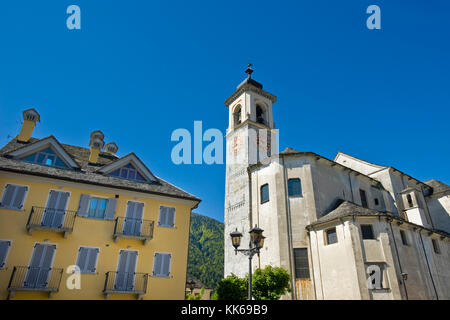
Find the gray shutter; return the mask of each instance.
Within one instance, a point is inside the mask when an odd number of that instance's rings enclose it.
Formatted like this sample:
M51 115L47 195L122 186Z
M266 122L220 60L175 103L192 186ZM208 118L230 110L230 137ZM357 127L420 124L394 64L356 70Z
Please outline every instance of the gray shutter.
M6 262L6 259L9 249L11 245L11 241L8 241L0 240L0 268L1 270L4 266Z
M166 226L167 224L167 218L168 208L164 206L161 206L160 209L159 222L157 223L161 226Z
M88 261L86 265L86 272L93 273L95 273L96 269L97 260L98 256L99 250L98 248L88 248Z
M175 212L175 208L171 207L170 207L168 208L167 209L167 224L169 227L173 227L174 226Z
M105 211L105 219L108 220L114 220L115 216L117 201L117 199L115 198L112 198L108 199Z
M12 199L11 207L17 209L22 209L24 201L25 195L28 189L28 187L24 186L16 186L16 190L14 199Z
M161 274L162 258L163 260L162 254L158 253L155 253L154 260L154 264L153 275L156 276L160 276Z
M168 277L170 274L170 260L172 257L172 255L170 254L166 254L162 257L164 257L163 262L164 262L162 268L161 266L163 276Z
M40 288L46 287L48 283L48 279L50 275L53 259L54 253L56 249L56 245L47 245L46 248L41 266L41 268L37 281L37 287Z
M88 248L82 247L80 247L79 250L77 262L77 265L82 273L86 272L86 264L88 256Z
M78 209L77 214L78 216L87 217L88 213L90 200L92 198L88 195L84 194L82 194L80 198L79 208Z
M14 193L15 193L16 186L9 184L8 183L5 187L3 196L1 204L2 207L10 207L12 203Z
M170 273L170 266L171 254L163 254L162 257L161 274L163 276L168 277Z

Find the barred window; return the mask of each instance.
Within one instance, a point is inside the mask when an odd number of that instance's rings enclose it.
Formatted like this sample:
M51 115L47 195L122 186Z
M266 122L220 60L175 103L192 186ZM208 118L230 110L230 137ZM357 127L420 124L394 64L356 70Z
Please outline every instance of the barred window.
M294 248L295 273L295 277L298 278L310 278L310 274L308 258L308 252L307 248Z

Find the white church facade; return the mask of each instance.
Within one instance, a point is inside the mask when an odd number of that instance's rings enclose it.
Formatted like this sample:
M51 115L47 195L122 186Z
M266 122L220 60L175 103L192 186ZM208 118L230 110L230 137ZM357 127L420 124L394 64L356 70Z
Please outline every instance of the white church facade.
M291 275L291 292L282 298L303 300L342 299L450 299L450 187L436 180L422 182L392 167L373 164L339 152L333 161L312 152L302 152L289 148L277 154L277 133L273 120L272 105L276 100L275 96L263 90L261 84L251 78L252 69L248 68L248 76L225 102L229 110L229 127L227 131L227 151L225 213L225 276L233 273L243 277L249 270L242 256L235 255L229 234L236 229L245 235L241 243L248 244L248 232L255 224L264 230L265 244L259 256L254 257L253 268L269 265L284 267Z

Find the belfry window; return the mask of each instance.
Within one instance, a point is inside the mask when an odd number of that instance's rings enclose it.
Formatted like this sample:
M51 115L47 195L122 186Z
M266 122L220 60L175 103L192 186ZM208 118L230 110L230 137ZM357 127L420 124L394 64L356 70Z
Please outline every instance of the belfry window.
M235 107L233 114L233 118L234 124L235 126L240 124L241 122L241 106L239 105Z
M406 196L409 207L413 207L413 203L412 198L410 194L409 194Z
M263 108L259 105L257 105L256 108L256 121L261 124L265 124L264 117L264 112Z

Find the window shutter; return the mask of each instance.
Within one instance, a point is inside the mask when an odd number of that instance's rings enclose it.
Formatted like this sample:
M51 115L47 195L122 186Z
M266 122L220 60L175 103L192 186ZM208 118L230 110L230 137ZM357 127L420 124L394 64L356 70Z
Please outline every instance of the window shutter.
M78 216L87 217L88 213L90 200L92 198L88 195L84 194L82 194L80 198L79 208L78 209L77 214Z
M5 187L3 196L1 204L2 207L10 207L12 203L14 193L15 193L16 186L9 184L8 183Z
M165 208L164 206L160 206L160 212L159 216L158 225L160 226L164 225L165 219Z
M161 268L162 270L162 276L168 277L170 274L170 270L171 254L164 254L163 257L163 264Z
M115 216L117 201L117 199L115 198L110 198L107 203L105 213L105 219L108 220L114 220Z
M158 253L155 253L154 260L154 264L153 275L156 276L160 276L161 274L162 268L161 270L162 264L162 254Z
M87 267L88 251L89 248L84 247L80 247L79 250L77 262L78 267L79 267L81 272L83 273L87 271Z
M25 196L26 193L28 189L28 187L24 186L16 186L16 190L14 199L12 199L11 207L15 208L16 209L22 209Z
M1 270L4 266L6 262L6 259L9 249L11 245L11 241L8 241L0 240L0 268Z
M99 250L98 248L88 248L88 259L86 267L86 272L95 273Z
M175 208L169 207L171 208L167 208L167 226L172 227L174 226L175 212Z

